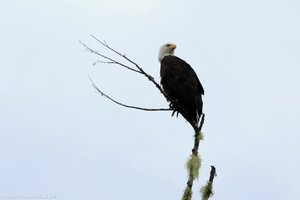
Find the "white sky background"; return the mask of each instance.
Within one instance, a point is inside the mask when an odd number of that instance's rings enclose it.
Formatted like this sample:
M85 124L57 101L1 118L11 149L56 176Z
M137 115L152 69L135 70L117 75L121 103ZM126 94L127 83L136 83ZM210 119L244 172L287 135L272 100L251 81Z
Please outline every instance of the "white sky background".
M218 175L215 180L214 188L215 194L213 199L250 200L257 199L288 200L300 200L299 188L300 148L299 140L300 84L300 2L295 0L226 1L216 0L162 1L90 1L12 1L2 2L0 9L1 42L0 89L0 199L15 195L54 195L60 200L105 199L119 200L128 199L180 199L186 185L187 173L184 167L193 145L193 131L182 118L171 118L169 113L150 113L122 108L97 95L89 82L88 75L92 77L99 87L117 99L130 104L152 107L167 107L165 100L152 84L142 77L111 65L91 65L99 57L89 54L77 41L81 40L102 52L107 53L89 34L105 40L113 47L123 52L138 63L159 82L159 65L157 57L159 47L166 42L175 42L178 47L175 53L190 63L198 74L205 89L204 106L206 121L203 128L205 139L200 145L202 164L199 180L194 186L194 199L200 199L199 189L209 177L210 164L216 166Z

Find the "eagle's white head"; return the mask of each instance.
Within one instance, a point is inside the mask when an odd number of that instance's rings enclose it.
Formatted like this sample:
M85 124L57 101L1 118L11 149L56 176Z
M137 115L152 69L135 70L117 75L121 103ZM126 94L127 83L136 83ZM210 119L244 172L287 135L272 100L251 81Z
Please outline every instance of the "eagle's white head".
M174 55L174 50L176 49L176 45L171 43L170 43L163 45L160 49L159 53L159 57L158 58L160 63L161 61L165 56L170 55Z

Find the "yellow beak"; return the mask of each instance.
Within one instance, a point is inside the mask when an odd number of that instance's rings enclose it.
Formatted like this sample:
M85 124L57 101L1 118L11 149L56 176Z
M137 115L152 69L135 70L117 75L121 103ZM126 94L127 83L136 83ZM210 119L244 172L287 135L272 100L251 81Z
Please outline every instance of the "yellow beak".
M177 45L176 47L176 44L171 44L169 47L169 48L174 49L176 49Z

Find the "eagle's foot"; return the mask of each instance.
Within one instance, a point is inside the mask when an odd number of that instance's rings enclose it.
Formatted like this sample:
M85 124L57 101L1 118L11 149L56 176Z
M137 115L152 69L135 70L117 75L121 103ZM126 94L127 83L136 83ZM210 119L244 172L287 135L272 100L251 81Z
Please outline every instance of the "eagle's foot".
M176 117L178 117L179 113L179 112L176 108L176 103L180 102L176 99L177 100L173 100L173 103L170 103L169 106L173 111L171 115L173 117L176 113Z
M176 113L176 117L178 117L179 113L179 111L175 110L174 109L171 115L173 117Z

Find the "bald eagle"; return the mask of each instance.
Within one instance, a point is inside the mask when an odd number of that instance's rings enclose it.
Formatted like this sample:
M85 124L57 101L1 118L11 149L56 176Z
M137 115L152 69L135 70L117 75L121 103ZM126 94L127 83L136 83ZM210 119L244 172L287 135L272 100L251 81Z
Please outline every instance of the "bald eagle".
M160 48L159 55L159 60L161 64L160 72L161 80L161 84L164 91L172 100L173 103L170 103L170 108L174 110L173 114L176 112L181 114L193 127L198 126L200 117L201 117L202 113L203 104L202 99L202 95L204 95L204 90L195 72L191 66L185 61L178 57L174 56L175 44L165 44Z

